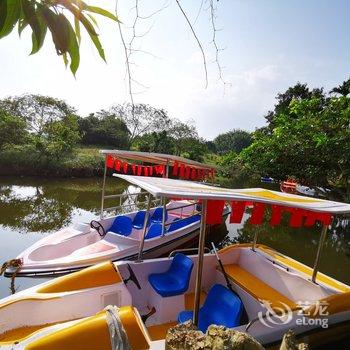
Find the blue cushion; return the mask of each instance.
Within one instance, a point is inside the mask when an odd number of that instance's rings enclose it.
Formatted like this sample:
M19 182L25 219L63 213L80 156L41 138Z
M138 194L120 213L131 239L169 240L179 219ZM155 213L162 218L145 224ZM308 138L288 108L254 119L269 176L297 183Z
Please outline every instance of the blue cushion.
M125 216L117 216L114 221L112 225L109 230L111 232L122 235L127 236L128 236L131 234L132 230L132 221L129 217Z
M151 217L151 221L154 222L158 223L162 223L163 217L163 208L161 207L159 207L155 209ZM168 218L168 214L166 210L165 212L165 220L166 222Z
M188 225L193 223L199 221L201 217L199 216L201 215L198 214L191 216L187 218L187 223Z
M168 230L169 232L177 230L184 227L188 225L188 218L184 218L186 219L181 219L175 220L171 223Z
M176 219L170 224L169 228L169 232L177 230L191 224L200 220L200 216L198 213L197 215L191 216L187 218L176 220Z
M204 303L199 311L198 328L205 333L208 327L212 324L233 328L240 325L240 320L243 308L242 302L237 295L225 287L219 284L215 284L210 290ZM183 323L193 318L193 311L182 311L178 316L178 322Z
M156 223L152 223L145 237L145 239L149 239L154 238L160 236L161 236L162 232L162 224Z
M186 292L188 288L192 270L193 266L193 261L188 257L180 253L179 253L174 256L171 265L167 272L154 274L149 275L148 279L155 291L163 297L168 297L182 294Z
M144 211L141 211L137 212L134 218L132 224L133 222L133 227L137 229L142 229L143 227L146 214L146 211L142 210ZM148 219L147 225L148 227L150 223Z

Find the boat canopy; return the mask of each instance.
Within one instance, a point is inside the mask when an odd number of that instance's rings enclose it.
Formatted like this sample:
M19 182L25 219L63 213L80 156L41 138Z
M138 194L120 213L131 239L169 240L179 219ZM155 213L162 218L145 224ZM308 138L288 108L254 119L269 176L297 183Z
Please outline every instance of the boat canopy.
M144 189L155 197L182 198L202 200L223 200L232 202L236 201L257 202L275 205L298 208L312 211L333 214L339 214L350 213L350 204L321 199L311 198L259 188L235 189L231 189L206 185L182 180L165 178L157 178L138 176L115 174L114 175Z
M105 156L109 155L118 156L120 159L129 160L145 161L144 162L159 164L173 166L176 162L180 163L194 167L198 169L216 169L216 166L212 165L205 164L182 157L178 156L158 153L148 152L129 151L121 150L100 150L100 153L105 155Z

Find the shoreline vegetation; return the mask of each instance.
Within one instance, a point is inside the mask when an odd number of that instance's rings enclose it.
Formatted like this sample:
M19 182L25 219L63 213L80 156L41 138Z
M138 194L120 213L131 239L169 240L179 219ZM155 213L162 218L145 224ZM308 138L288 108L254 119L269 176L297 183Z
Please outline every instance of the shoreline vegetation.
M318 186L332 190L336 197L345 201L350 201L350 96L350 79L326 93L323 88L310 89L306 84L298 83L277 95L275 107L265 115L266 125L251 132L239 129L233 129L218 135L212 140L206 140L199 135L193 121L184 121L170 117L166 111L144 104L132 105L128 103L113 106L82 117L77 114L77 110L63 101L52 97L30 94L5 98L0 100L0 175L59 177L87 177L102 176L104 169L104 161L98 149L120 149L173 154L214 165L218 168L217 179L221 184L227 184L231 179L236 183L245 183L251 179L255 182L262 176L269 176L278 181L293 179L303 185L313 187Z

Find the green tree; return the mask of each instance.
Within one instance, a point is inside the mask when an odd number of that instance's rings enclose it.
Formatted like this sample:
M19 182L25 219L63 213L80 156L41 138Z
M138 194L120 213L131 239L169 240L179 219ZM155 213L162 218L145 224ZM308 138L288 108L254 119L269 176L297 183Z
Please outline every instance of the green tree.
M288 88L284 93L279 93L276 98L277 102L274 107L274 111L269 111L265 117L268 124L267 130L270 131L274 128L274 119L277 114L289 112L289 106L292 101L295 100L299 101L307 99L316 98L318 102L318 110L321 111L326 102L326 98L324 93L323 88L315 88L311 90L306 83L303 84L299 82L293 86Z
M312 185L331 187L337 187L350 194L350 98L343 97L328 99L322 110L319 108L321 101L314 97L310 99L292 100L285 112L276 114L274 120L274 127L270 135L260 131L255 131L253 144L242 152L241 157L245 165L250 171L260 174L267 174L277 179L283 180L288 176L293 176Z
M232 151L238 153L239 153L245 148L249 146L252 142L252 138L250 133L246 131L238 129L236 129L219 135L213 140L216 150L219 154L224 154Z
M333 88L330 92L331 93L340 94L340 95L345 97L350 94L350 77L349 79L345 81L344 80L342 84L338 86Z
M76 109L67 104L65 101L55 98L47 96L30 94L26 94L21 96L16 96L10 97L0 100L0 108L9 114L21 118L26 123L26 127L29 132L41 135L43 132L47 124L52 122L61 120L67 116L76 114Z
M151 152L162 153L173 154L174 150L174 146L173 139L167 135L167 131L162 131L160 132L154 132L145 134L134 139L132 146L135 149L144 152Z
M129 140L131 145L135 138L143 135L149 133L156 132L160 132L169 129L170 119L166 111L162 109L158 109L146 104L139 104L133 105L130 103L125 103L125 104L113 106L108 112L121 118L125 123L127 127L130 132L130 138Z
M32 31L32 49L31 54L37 53L43 45L47 32L51 32L57 55L61 55L66 66L70 63L70 69L74 75L79 67L80 59L80 54L79 54L81 38L80 31L80 24L84 27L102 59L105 60L105 55L96 30L97 24L95 19L91 14L98 14L118 22L118 20L115 15L101 8L95 6L91 6L80 0L0 0L0 39L10 34L17 24L19 36L26 27L30 27ZM74 28L66 16L67 12L74 16Z
M26 125L24 121L20 118L15 116L10 115L5 111L0 109L0 150L4 148L4 147L8 145L19 144L23 144L27 139L27 133L25 129Z
M33 136L35 145L40 154L45 156L51 159L57 159L73 151L73 150L80 138L78 127L77 117L72 115L67 115L62 120L46 123L42 134Z
M186 122L182 122L181 120L173 118L175 119L171 119L171 123L168 124L169 135L173 138L174 142L174 153L177 155L183 155L184 151L188 153L189 149L188 143L192 143L190 142L198 139L198 133L195 125L192 120Z
M93 113L85 118L79 118L79 129L82 137L81 142L87 145L103 145L112 146L120 149L124 149L128 148L129 142L129 131L124 121L119 117L114 114L111 114L107 111L103 110L95 114Z

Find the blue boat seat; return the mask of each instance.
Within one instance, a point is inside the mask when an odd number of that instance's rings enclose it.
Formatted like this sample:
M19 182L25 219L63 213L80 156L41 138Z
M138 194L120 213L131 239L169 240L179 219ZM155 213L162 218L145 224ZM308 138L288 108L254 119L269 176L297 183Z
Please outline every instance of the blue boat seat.
M187 217L186 219L180 219L176 220L176 218L170 225L168 231L171 232L179 229L184 227L188 225Z
M151 222L160 223L162 223L163 219L163 208L161 207L159 207L155 209L151 217ZM168 214L166 210L165 212L165 220L166 222L168 218Z
M193 266L193 262L190 258L183 254L179 253L174 256L174 257L170 267L166 272L162 273L158 273L149 275L148 279L151 285L156 292L163 297L169 297L182 294L186 292L189 286L189 283Z
M108 231L125 236L129 236L131 234L132 230L132 219L126 216L117 216L113 222L112 225Z
M240 319L242 314L243 308L242 302L237 295L224 286L216 283L210 290L203 305L199 311L198 328L205 333L208 327L212 324L233 328L240 325ZM193 311L182 311L178 316L178 322L183 323L193 318Z
M201 215L198 214L191 216L187 218L187 223L188 225L193 223L199 221L201 217L199 216Z
M146 233L145 239L149 239L154 238L160 236L161 236L162 232L162 224L156 223L152 223L148 230L147 235Z
M146 211L142 210L138 212L137 212L134 218L132 223L134 228L138 229L142 229L143 227L146 214ZM151 225L148 219L147 226Z

